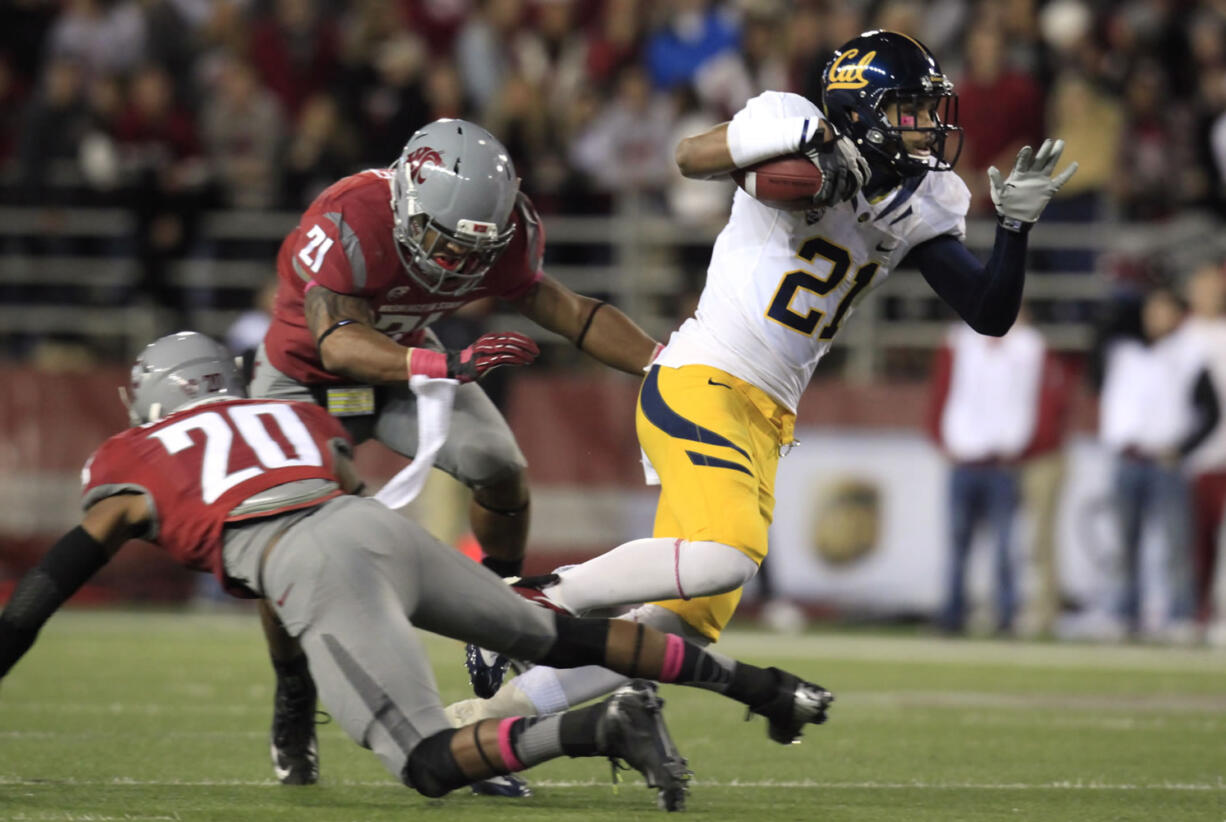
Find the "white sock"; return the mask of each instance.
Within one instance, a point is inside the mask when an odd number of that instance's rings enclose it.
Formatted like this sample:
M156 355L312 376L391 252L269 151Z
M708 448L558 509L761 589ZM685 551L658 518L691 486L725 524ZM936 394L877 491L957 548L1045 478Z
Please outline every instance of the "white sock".
M538 713L531 698L515 685L522 676L504 684L496 694L489 699L471 698L448 705L444 710L446 716L452 727L463 727L484 719L517 716L530 716Z
M665 538L648 538L629 542L591 560L559 572L560 582L544 591L549 599L578 615L595 608L614 607L668 599L715 595L736 589L753 577L758 565L745 554L735 548L716 542L694 542Z
M555 669L543 666L535 666L502 687L492 700L474 700L481 703L504 699L504 692L517 691L516 700L521 696L532 703L538 714L556 713L608 694L627 682L629 678L598 666L587 666L571 669ZM641 623L669 633L676 634L703 647L709 644L709 639L684 622L676 613L650 603L634 610L619 618Z

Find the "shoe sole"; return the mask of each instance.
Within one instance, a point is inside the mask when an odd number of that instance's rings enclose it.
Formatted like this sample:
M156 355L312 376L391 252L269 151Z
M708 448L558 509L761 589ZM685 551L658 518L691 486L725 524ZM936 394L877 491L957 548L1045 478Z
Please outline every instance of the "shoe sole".
M775 742L786 745L800 743L804 727L809 724L822 724L827 720L826 711L835 698L832 693L817 686L802 682L798 684L792 695L792 709L790 722L785 724L772 721L768 725L768 735Z
M275 774L280 784L292 786L313 785L318 782L318 766L303 769L292 766L286 768L281 763L281 757L275 744L270 743L270 754Z
M616 703L625 718L624 723L634 731L638 731L650 737L655 761L641 768L635 766L642 774L648 786L658 789L657 803L660 808L670 812L683 810L688 790L688 781L691 774L686 760L681 757L664 724L661 712L664 703L652 689L631 685L614 695ZM644 717L639 724L632 715L637 711Z

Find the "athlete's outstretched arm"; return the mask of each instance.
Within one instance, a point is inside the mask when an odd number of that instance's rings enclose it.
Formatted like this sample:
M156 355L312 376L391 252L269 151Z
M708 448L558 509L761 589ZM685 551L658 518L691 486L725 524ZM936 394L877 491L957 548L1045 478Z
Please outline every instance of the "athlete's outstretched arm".
M916 266L935 292L977 333L994 336L1003 336L1015 321L1020 307L1025 276L1025 260L1029 225L1016 233L998 226L992 254L985 267L958 239L950 235L944 235L915 246L902 263Z
M953 236L938 237L916 246L903 261L917 266L934 290L978 333L1003 337L1015 320L1021 303L1028 232L1058 189L1068 181L1077 170L1077 162L1071 163L1061 174L1053 176L1063 149L1063 141L1047 139L1036 153L1028 145L1019 152L1014 168L1004 181L995 166L989 169L991 196L999 218L995 241L989 262L984 266Z
M129 538L142 532L149 520L148 505L143 495L125 494L106 498L91 506L80 525L58 540L36 566L19 580L8 605L0 616L0 677L4 676L32 645L45 621L114 555Z
M578 294L545 274L525 295L510 303L521 313L541 326L562 336L586 353L610 367L639 376L653 357L657 342L620 310L606 302Z

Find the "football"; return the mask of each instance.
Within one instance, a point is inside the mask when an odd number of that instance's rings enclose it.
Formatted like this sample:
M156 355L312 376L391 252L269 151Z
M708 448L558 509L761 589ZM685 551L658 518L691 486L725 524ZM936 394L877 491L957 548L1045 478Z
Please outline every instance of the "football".
M813 197L822 187L822 174L819 168L804 155L796 154L769 159L744 169L738 169L731 174L733 180L752 197L771 207L786 210L805 210L813 207Z

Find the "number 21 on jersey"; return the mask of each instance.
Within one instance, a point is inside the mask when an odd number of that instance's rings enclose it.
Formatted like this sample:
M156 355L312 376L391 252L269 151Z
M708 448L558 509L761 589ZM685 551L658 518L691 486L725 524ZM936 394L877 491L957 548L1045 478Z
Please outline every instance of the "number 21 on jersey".
M298 257L314 274L319 272L325 255L335 242L332 238L327 237L322 227L316 223L307 233L308 244L299 251Z
M270 469L294 466L319 466L323 464L321 454L309 431L290 406L282 403L238 405L221 410L196 413L181 421L152 432L151 436L160 440L170 454L176 454L196 445L188 432L198 430L204 434L204 450L200 477L203 500L207 504L215 502L229 489ZM236 433L251 449L261 465L230 472L231 448ZM264 425L266 420L276 425L297 456L289 456Z
M814 307L804 314L792 310L791 304L798 291L807 291L822 297L831 293L843 283L851 266L851 256L848 251L819 236L806 239L798 251L798 257L811 264L819 257L831 263L831 269L823 280L806 269L797 269L785 273L766 313L767 317L806 336L811 336L826 318L827 312ZM848 309L860 293L869 286L879 267L877 263L867 263L855 272L851 286L839 301L831 317L818 334L818 339L829 340L836 335Z

